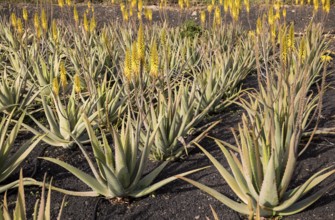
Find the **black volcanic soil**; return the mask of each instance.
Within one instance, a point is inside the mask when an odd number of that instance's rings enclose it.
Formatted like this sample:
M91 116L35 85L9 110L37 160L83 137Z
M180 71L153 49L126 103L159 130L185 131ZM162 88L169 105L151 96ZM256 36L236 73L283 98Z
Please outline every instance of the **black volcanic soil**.
M121 202L104 200L99 198L76 197L68 196L62 219L71 219L75 220L84 219L150 219L154 220L169 219L213 219L210 208L210 204L222 219L236 220L245 218L223 205L218 201L189 184L178 180L156 191L153 195L139 199ZM335 136L327 135L316 136L308 150L300 159L297 167L293 184L301 183L317 171L324 167L335 165ZM34 150L22 166L25 176L32 175L35 163L35 158L42 156L48 156L60 159L81 168L83 170L89 172L89 168L82 154L77 150L68 150L42 145ZM40 160L37 164L35 178L42 181L45 171L49 176L53 176L53 185L79 191L90 190L87 186L59 166ZM322 197L319 201L303 212L283 219L326 220L335 219L335 190ZM234 127L239 123L242 110L233 105L223 113L211 116L212 121L222 119L222 122L209 134L229 142L235 143L229 128ZM196 148L187 158L171 163L157 179L162 179L182 172L209 165L209 160ZM211 167L188 177L210 186L231 198L237 199L215 168ZM335 78L333 73L326 79L331 85L325 94L322 118L319 128L328 128L335 127L334 113L335 109L335 92L334 88ZM294 7L288 6L288 21L295 21L296 32L302 32L310 20L312 13L312 8L307 6L301 7ZM121 21L119 6L95 5L95 14L99 25L117 20ZM199 11L195 9L181 12L171 7L167 13L170 24L175 26L181 24L183 20L192 19L199 20ZM35 5L17 4L18 5L0 4L0 19L7 19L11 11L19 11L23 7L27 7L30 15L36 9ZM26 187L26 196L28 212L28 217L31 213L36 199L40 195L38 187ZM227 164L222 154L212 141L206 139L200 143L227 167ZM249 20L252 28L259 13L258 7L253 7L248 18L244 12L240 21L245 28L249 28ZM57 192L52 192L52 217L56 218L63 195ZM335 8L332 8L331 13L325 21L325 32L335 32ZM71 21L72 17L66 17L67 12L62 12L55 6L52 13L55 18ZM254 76L249 76L245 83L249 85L254 85L256 81ZM18 179L18 171L6 181L6 183ZM18 145L26 140L29 135L22 134ZM78 5L79 14L87 9L85 5ZM154 11L154 20L160 20L158 12ZM332 62L330 71L334 71L335 58ZM16 191L9 198L14 201ZM149 169L153 168L156 164L150 164ZM334 177L330 180L335 181ZM333 40L333 49L335 44ZM322 19L320 15L318 19Z

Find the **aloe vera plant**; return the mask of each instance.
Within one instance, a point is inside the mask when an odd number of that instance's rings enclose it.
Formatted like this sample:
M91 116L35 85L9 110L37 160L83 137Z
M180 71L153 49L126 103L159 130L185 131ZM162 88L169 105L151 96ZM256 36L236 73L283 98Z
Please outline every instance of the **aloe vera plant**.
M14 126L11 128L13 122L12 118L13 112L9 116L3 117L0 123L0 183L4 181L7 177L13 173L14 171L37 145L41 140L44 136L36 136L25 143L21 146L19 148L16 152L12 154L11 150L13 149L14 141L15 141L23 122L25 117L25 113L22 114ZM0 185L0 192L3 192L13 187L13 183L5 185Z
M54 104L54 107L48 104L48 102L45 96L42 96L42 102L44 113L48 123L49 127L46 126L33 116L29 114L29 116L42 131L46 133L43 139L43 141L52 146L58 146L66 148L72 147L75 143L73 137L79 140L84 141L88 139L84 134L85 128L84 122L81 116L83 114L87 114L91 123L98 115L98 111L96 109L96 101L89 99L83 101L76 99L76 95L73 89L71 95L67 99L66 105L62 103L61 98L57 95L51 92L51 97ZM23 124L23 127L36 135L40 135L40 131L37 130L27 124Z
M3 206L0 210L0 219L5 220L22 220L31 219L27 217L26 205L25 201L24 180L23 175L21 169L18 187L18 194L15 207L13 211L13 216L10 212L8 205L7 196L7 192L5 193L3 201ZM48 190L47 195L45 195L45 189L46 175L44 178L41 195L41 199L36 201L33 214L33 220L51 220L51 183ZM59 213L57 219L57 220L61 220L62 211L65 204L65 196L60 207Z
M23 110L29 107L32 107L32 105L39 93L35 92L34 85L30 88L27 86L26 79L22 78L19 76L14 80L10 79L5 70L3 77L1 78L0 87L0 112L4 112L9 115L14 109L18 112Z
M232 147L224 142L215 140L228 162L231 172L220 164L207 150L200 146L199 147L211 161L231 188L242 202L237 202L213 189L195 181L183 177L179 177L206 192L232 209L245 215L260 217L285 216L297 213L305 209L319 199L322 195L335 186L334 181L311 193L311 190L335 173L335 169L331 166L323 169L310 176L305 182L294 188L289 187L293 181L299 155L307 148L309 142L302 147L300 146L303 133L308 127L309 121L317 116L311 112L320 110L326 74L324 70L321 82L320 92L314 98L310 91L310 87L318 73L310 74L310 67L313 63L303 63L303 58L295 59L296 52L292 52L290 62L297 62L291 66L286 61L278 65L285 65L266 71L266 77L262 80L258 71L260 91L249 95L248 101L243 100L241 105L246 109L246 113L242 115L242 121L238 128L239 136L234 133L237 147ZM286 65L292 68L285 69ZM235 155L236 149L239 157ZM234 150L229 151L227 147Z
M230 105L241 94L242 90L240 87L241 83L253 69L255 65L254 53L253 53L251 48L244 46L244 44L240 43L234 47L227 44L225 50L221 48L213 51L215 51L213 56L206 58L209 60L204 63L204 69L199 73L195 74L195 81L198 88L197 95L202 109L205 109L212 101L214 103L210 111L219 111Z
M205 109L201 109L201 104L197 102L196 91L196 87L194 83L190 85L182 81L174 88L169 84L171 92L163 93L165 92L161 90L157 98L157 103L154 102L144 103L144 110L146 114L145 122L146 130L158 128L157 132L154 139L153 146L151 150L151 158L155 160L172 160L181 156L185 150L185 143L181 140L186 137L197 124L205 117L209 110L213 106L214 102L209 103ZM203 138L203 134L190 141L195 142L199 141Z
M90 158L83 145L75 139L78 145L89 165L94 176L92 176L64 162L57 159L44 157L43 159L59 165L66 169L90 187L93 191L89 192L72 192L67 190L63 190L65 193L84 196L102 196L108 199L118 197L141 197L147 195L177 178L173 176L153 184L153 181L169 162L164 162L150 172L144 175L144 171L148 160L148 156L155 137L155 133L147 133L145 141L142 142L140 136L142 123L138 119L135 126L133 125L129 115L127 121L123 123L120 133L113 128L110 128L109 134L112 135L114 150L107 140L106 133L102 130L102 142L99 141L87 117L83 114L83 119L90 138L95 159L95 163ZM182 176L191 174L204 168L195 170L179 174ZM141 145L142 151L139 150Z
M123 93L124 93L124 87L122 87L116 83L115 82L112 86L111 82L107 82L106 77L102 83L102 85L97 88L97 100L98 98L97 105L97 109L99 113L99 120L102 122L107 120L108 118L108 122L112 123L116 121L117 121L124 112L126 108L126 98Z

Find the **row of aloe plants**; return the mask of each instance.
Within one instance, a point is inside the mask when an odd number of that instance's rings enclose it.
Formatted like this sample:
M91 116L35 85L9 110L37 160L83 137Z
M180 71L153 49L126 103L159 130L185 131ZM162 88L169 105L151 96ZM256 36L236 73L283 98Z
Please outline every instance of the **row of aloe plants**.
M288 190L299 154L303 153L308 147L298 148L301 138L313 119L319 116L325 84L327 62L330 58L326 53L327 45L320 33L322 29L312 25L301 38L294 37L294 26L287 27L280 22L275 22L277 37L273 35L273 25L263 20L258 23L256 32L245 32L233 26L219 26L190 38L181 38L180 28L162 28L140 25L136 34L133 26L105 26L101 29L68 26L59 24L54 20L51 27L46 27L41 13L42 31L40 35L39 15L35 16L34 29L19 30L14 21L1 23L1 38L0 51L2 52L0 70L2 71L0 108L2 112L1 149L2 165L1 181L6 179L41 141L53 146L80 150L90 166L92 176L71 165L54 158L42 158L60 165L76 176L93 190L86 192L76 192L47 185L52 189L71 195L82 196L102 196L108 199L119 197L142 197L178 178L188 181L215 197L234 210L253 217L293 214L302 210L310 205L332 186L327 187L307 198L303 198L310 190L335 172L327 168L313 176L301 186L292 190ZM216 123L196 137L192 136L192 130L209 114L222 111L234 102L246 109L239 127L239 135L235 134L237 147L216 139L231 168L233 176L203 148L199 146L216 166L227 183L244 203L236 203L212 189L182 176L205 169L200 168L154 183L155 178L162 172L168 163L186 153L203 138ZM9 154L20 128L35 134L34 138L21 147L14 155ZM257 73L259 90L241 90L241 83L254 69ZM2 192L18 186L22 192L22 185L46 185L30 178L22 179L1 187ZM144 175L145 168L150 159L164 161L149 174ZM91 145L95 159L90 158L85 144ZM316 95L311 94L312 87L319 84L321 89ZM241 94L248 94L248 99L242 98ZM240 153L240 161L234 152ZM8 213L6 204L3 213ZM234 151L229 153L226 147Z

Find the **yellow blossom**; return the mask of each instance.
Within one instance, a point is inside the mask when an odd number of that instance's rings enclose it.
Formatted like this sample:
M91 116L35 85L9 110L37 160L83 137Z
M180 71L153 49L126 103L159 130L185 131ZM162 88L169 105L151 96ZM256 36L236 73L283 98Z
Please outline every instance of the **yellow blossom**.
M37 13L35 13L34 16L34 26L36 30L39 28L39 17Z
M75 23L78 24L79 20L79 17L78 12L76 6L74 6L73 11L73 15Z
M11 23L14 28L17 26L17 19L15 13L12 13L11 16Z
M62 8L64 5L64 0L58 0L58 6Z
M81 87L80 78L78 73L77 72L74 76L74 86L75 92L80 93L81 91Z
M53 80L52 85L52 90L57 97L59 94L59 89L60 91L58 80L56 76Z
M89 23L87 17L87 15L88 14L84 13L83 23L84 29L87 33L89 30Z
M205 25L206 19L206 12L205 11L201 11L200 17L201 21L201 24L204 25Z
M26 21L28 21L28 13L26 8L23 8L22 15L23 15L23 19Z
M142 12L143 6L143 2L144 1L140 0L138 2L138 11L141 12Z
M156 41L154 41L151 47L150 56L150 75L156 78L158 76L159 64L159 57L158 52L157 45Z
M62 63L61 61L60 66L60 79L63 89L65 89L67 85L67 79L65 66L63 61Z
M333 60L333 58L329 55L322 55L321 57L321 61L324 62L329 62Z
M211 13L213 9L213 5L208 5L207 8L208 12Z
M131 72L132 66L131 57L131 53L130 49L127 49L125 56L124 65L124 75L129 82L131 79Z
M319 5L319 1L317 0L313 0L314 10L314 11L318 11Z
M302 38L301 43L300 41L299 52L299 60L300 58L301 62L305 62L304 61L306 58L307 51L306 50L306 42L305 38Z
M324 3L324 7L323 7L325 12L328 13L330 12L330 0L326 0L325 5Z
M93 15L90 22L90 32L93 33L96 27L96 23L95 16Z
M19 17L17 20L17 32L21 35L23 32L23 26L22 21Z
M44 9L43 7L41 14L41 20L42 28L44 31L45 32L47 31L48 27L48 23L46 14Z
M55 20L52 20L52 27L51 25L52 32L52 36L54 41L57 42L58 42L58 32L57 25Z
M286 18L287 14L286 8L284 8L282 12L284 18Z
M132 73L136 76L138 76L140 72L140 62L138 49L137 44L139 43L135 42L134 42L132 46L131 55L131 65Z

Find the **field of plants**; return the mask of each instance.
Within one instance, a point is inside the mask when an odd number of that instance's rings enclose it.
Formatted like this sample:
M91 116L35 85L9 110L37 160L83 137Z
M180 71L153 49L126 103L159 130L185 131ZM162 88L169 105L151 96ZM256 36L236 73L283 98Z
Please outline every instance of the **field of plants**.
M154 2L138 0L112 1L106 5L59 0L33 3L0 3L0 219L256 219L334 219L335 156L334 45L335 15L331 0L293 1L288 5L276 0L261 3L247 0L222 0L200 1L180 0L171 3L164 0Z

